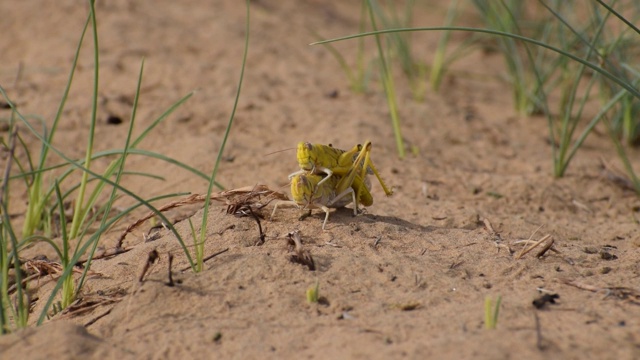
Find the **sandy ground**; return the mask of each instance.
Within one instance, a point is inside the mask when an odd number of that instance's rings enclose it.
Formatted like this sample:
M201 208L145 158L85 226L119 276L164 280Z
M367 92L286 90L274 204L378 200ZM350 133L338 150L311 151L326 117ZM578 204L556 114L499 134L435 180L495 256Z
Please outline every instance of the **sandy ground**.
M95 261L79 305L97 301L100 305L53 317L47 324L0 337L0 358L76 358L341 358L640 359L640 330L638 197L606 179L600 159L616 164L618 160L604 130L591 136L563 179L553 179L545 118L515 115L499 55L476 51L454 64L440 92L427 91L424 101L414 101L406 83L398 76L398 93L404 138L417 152L398 160L385 98L376 80L374 43L367 43L367 68L372 78L367 94L353 94L339 65L324 47L307 45L315 39L312 30L328 38L358 32L359 5L338 1L252 2L249 56L242 96L217 180L229 189L262 184L287 193L287 175L297 169L294 149L299 140L328 144L347 149L368 139L373 142L372 158L395 193L388 198L374 179L372 190L375 202L364 214L354 217L350 208L333 211L325 232L321 230L323 212L316 211L302 222L296 209L279 210L272 221L262 220L265 244L256 246L259 235L256 220L226 214L223 205L211 210L205 254L228 250L206 262L203 273L180 272L188 263L174 235L161 229L153 241L145 241L149 223L133 230L123 241L128 253ZM96 150L122 147L141 60L145 63L136 134L181 97L194 90L196 94L148 136L139 147L166 154L210 174L236 94L244 41L245 7L238 1L131 2L119 0L98 3L101 63L100 116ZM85 3L66 1L1 2L0 82L24 112L53 119L88 9ZM92 69L91 46L87 43L55 143L72 158L83 155L89 115ZM123 185L146 197L172 192L206 193L206 182L167 163L131 156L128 168L165 176L165 181L128 176ZM315 272L292 261L286 234L296 230L316 264ZM448 3L416 6L415 25L441 26ZM554 249L537 258L538 249L518 258L523 238L537 240L548 234L554 239ZM416 53L429 64L439 33L415 34ZM502 296L497 330L484 329L484 300ZM34 321L54 283L45 277L38 282ZM191 216L197 228L203 217L198 205L167 213L173 220ZM100 246L113 249L121 232L135 219L129 219L103 238ZM160 260L148 270L143 282L137 281L150 252L156 249ZM559 294L557 301L538 310L531 303L544 294ZM304 292L318 281L322 301L308 304ZM355 42L335 44L353 63ZM174 254L173 273L175 286L167 286L168 254ZM109 115L121 116L126 122L116 127L105 122ZM25 251L25 258L48 252L43 246ZM183 236L190 234L187 220L175 224ZM637 151L631 150L635 165L640 168ZM103 159L94 164L99 170L109 163ZM15 192L16 203L24 202L25 196ZM455 34L454 45L467 35ZM125 197L118 205L132 204Z

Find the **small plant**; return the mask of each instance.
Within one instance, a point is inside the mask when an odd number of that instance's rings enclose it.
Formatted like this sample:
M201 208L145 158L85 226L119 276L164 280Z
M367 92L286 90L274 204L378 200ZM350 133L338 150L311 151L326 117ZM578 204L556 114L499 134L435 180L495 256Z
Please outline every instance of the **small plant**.
M190 234L192 239L194 243L195 261L195 265L194 272L201 272L203 269L204 250L204 246L205 242L203 241L199 241L199 237L197 235L191 218L188 219L190 230Z
M319 299L319 282L320 281L316 280L315 285L311 287L309 287L306 291L306 297L308 302L311 303L318 303Z
M498 321L499 311L501 303L501 296L498 296L494 304L490 296L486 296L484 303L484 318L485 328L491 330L496 328Z

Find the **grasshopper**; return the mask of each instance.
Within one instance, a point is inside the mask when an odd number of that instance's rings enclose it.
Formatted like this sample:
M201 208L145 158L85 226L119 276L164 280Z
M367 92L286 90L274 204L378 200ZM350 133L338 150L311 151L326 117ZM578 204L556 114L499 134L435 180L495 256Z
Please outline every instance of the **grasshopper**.
M358 204L356 191L346 183L340 184L344 179L335 176L330 178L319 175L308 173L302 173L293 176L291 180L291 191L293 200L287 201L276 201L271 215L272 219L279 206L283 205L290 206L295 206L302 209L315 209L319 208L325 212L325 217L322 227L324 231L330 212L329 208L338 208L343 207L352 202L356 205L354 208L354 215L357 215L357 204ZM366 190L360 191L362 197L366 199L367 195L372 201L372 198L365 183L361 184Z
M297 157L300 170L289 175L290 180L295 176L303 173L322 174L327 174L317 185L320 186L331 178L335 174L339 176L346 176L351 172L360 170L362 174L357 174L363 180L366 174L372 173L376 176L387 196L392 195L392 190L386 186L370 158L370 154L372 145L370 141L366 141L364 145L357 144L351 149L347 151L335 148L331 145L313 144L306 142L300 142L297 147ZM356 181L352 184L355 186L354 190L359 191L358 185L362 182Z
M325 219L322 226L324 231L329 215L329 207L338 208L354 202L354 215L358 214L358 203L368 207L374 202L369 190L371 185L366 176L369 169L375 174L387 195L391 195L392 191L385 184L370 159L371 142L367 141L364 146L357 145L349 151L345 151L333 148L332 146L312 145L308 143L300 143L298 147L298 159L302 170L290 175L293 201L280 201L275 204L272 217L275 213L278 206L286 204L308 209L319 208L325 212ZM323 178L321 174L327 174ZM351 198L346 197L351 194ZM334 167L330 168L326 165Z

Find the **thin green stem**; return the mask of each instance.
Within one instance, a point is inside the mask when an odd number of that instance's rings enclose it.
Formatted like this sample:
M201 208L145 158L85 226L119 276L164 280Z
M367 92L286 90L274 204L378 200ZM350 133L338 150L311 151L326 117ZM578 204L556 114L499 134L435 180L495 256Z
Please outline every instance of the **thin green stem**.
M206 232L211 194L222 158L226 144L233 122L237 108L242 87L249 44L250 22L250 1L246 0L246 15L245 38L244 50L241 68L236 95L234 103L227 127L218 153L208 188L204 206L202 225L200 232L200 242L204 242L206 238Z
M90 168L92 157L94 137L95 133L95 127L97 120L98 93L99 79L99 48L97 26L97 21L95 11L95 0L89 0L91 21L93 34L94 50L94 78L92 100L91 118L84 164L88 168ZM76 201L69 237L72 239L76 238L87 212L87 208L85 208L84 200L89 173L83 172L81 178L80 187Z
M623 80L597 65L549 44L524 36L494 30L470 27L454 27L447 26L443 27L424 27L410 28L390 29L374 31L340 37L312 43L309 45L317 45L325 43L341 41L367 36L374 36L389 33L398 32L421 31L463 31L481 33L485 33L500 36L508 37L530 43L547 49L567 57L574 61L578 62L599 73L620 86L636 97L640 98L640 91Z
M380 67L382 78L390 113L399 157L402 159L405 155L404 142L402 137L395 93L393 79L386 61L380 38L378 35L383 33L376 31L377 29L373 7L371 0L367 0L369 5L369 14L371 23L374 31L366 34L373 34L375 38L378 50L380 61Z

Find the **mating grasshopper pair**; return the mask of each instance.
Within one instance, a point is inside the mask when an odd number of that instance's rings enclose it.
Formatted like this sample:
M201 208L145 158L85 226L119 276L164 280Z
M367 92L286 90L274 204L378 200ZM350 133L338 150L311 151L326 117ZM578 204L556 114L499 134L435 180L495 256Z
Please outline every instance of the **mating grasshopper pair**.
M370 192L370 184L367 174L374 173L388 197L393 192L384 182L370 159L371 142L367 141L364 145L358 144L350 150L346 151L335 148L330 145L312 144L305 142L299 142L297 149L297 157L300 170L289 175L291 182L292 201L280 201L275 204L272 214L272 218L279 205L292 205L302 209L321 209L326 213L322 228L324 230L329 217L329 208L336 208L343 207L350 203L354 202L354 215L358 214L358 205L369 206L373 204L373 198Z

